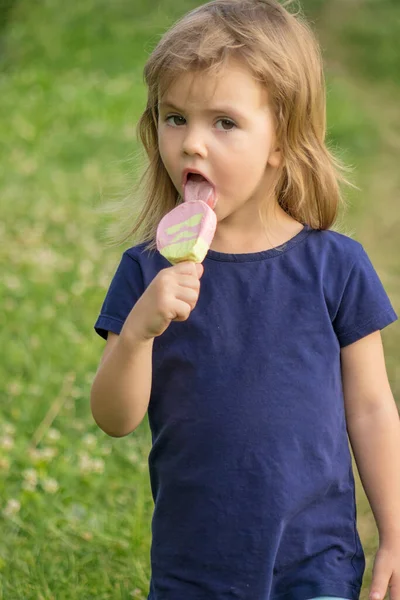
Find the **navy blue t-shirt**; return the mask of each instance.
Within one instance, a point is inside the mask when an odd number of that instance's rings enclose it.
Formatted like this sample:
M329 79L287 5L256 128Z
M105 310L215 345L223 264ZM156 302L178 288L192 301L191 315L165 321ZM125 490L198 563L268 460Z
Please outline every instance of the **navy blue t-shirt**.
M185 322L172 322L165 332L154 339L152 385L148 414L153 439L149 457L150 481L155 504L152 527L150 600L306 600L323 594L358 600L365 567L365 558L356 525L355 489L344 408L339 350L398 319L378 276L361 244L338 232L314 230L307 226L283 246L255 253L231 254L209 250L206 256L197 305ZM172 265L156 251L145 251L143 243L124 251L94 328L105 339L109 330L119 334L130 310L160 270Z

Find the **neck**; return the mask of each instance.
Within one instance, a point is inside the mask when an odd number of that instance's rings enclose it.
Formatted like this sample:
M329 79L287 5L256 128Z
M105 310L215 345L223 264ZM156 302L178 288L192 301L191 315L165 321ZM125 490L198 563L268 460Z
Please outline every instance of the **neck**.
M219 222L211 247L212 250L231 253L245 253L256 252L276 247L286 242L300 231L303 225L290 216L277 203L265 218L265 225L259 220L251 227L238 224L225 223L225 221Z

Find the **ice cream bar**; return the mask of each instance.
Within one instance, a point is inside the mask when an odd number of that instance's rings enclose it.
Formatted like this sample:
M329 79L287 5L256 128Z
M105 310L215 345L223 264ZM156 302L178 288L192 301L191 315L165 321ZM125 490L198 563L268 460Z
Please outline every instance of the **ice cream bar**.
M172 264L184 261L193 261L198 263L203 261L213 240L217 222L217 218L215 213L204 201L189 201L181 204L165 215L158 225L157 232L157 247L160 253Z
M216 197L214 187L204 179L198 176L188 180L184 191L184 202L176 207L164 216L158 225L156 239L158 251L172 264L184 261L193 261L198 263L203 261L213 240L217 223L217 218L213 209L216 204Z

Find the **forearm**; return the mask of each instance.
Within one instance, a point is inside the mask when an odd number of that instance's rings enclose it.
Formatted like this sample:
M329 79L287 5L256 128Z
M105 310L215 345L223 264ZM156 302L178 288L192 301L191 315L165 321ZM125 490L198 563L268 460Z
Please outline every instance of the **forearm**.
M388 539L400 539L400 423L399 414L395 402L362 417L354 418L347 422L347 428L352 449L363 486L375 518L381 542Z
M93 417L100 428L112 437L122 437L132 432L141 422L147 410L151 392L152 370L152 352L154 339L146 341L136 341L127 331L123 329L117 343L98 371L93 382L91 392L91 408Z

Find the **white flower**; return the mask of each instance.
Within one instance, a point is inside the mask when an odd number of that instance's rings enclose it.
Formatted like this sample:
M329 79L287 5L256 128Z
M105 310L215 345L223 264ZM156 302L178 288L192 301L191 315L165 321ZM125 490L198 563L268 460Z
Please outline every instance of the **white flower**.
M79 465L81 472L85 473L91 471L91 461L90 457L86 454L82 454L80 457L80 461Z
M9 459L5 457L1 457L0 455L0 471L2 470L7 472L9 471L10 463Z
M108 445L107 446L103 446L101 449L101 454L105 456L108 455L110 455L112 451L112 446Z
M73 386L71 389L70 393L70 397L73 398L77 399L83 397L83 390L77 386ZM81 422L76 422L75 426L76 428L77 429L82 431L85 426L85 424Z
M21 505L19 501L15 499L9 499L6 506L2 511L4 516L8 517L13 515L19 512Z
M35 491L36 489L37 483L38 482L34 481L25 480L22 484L22 488L28 491Z
M55 479L51 478L47 478L47 479L42 480L41 484L44 490L49 493L53 493L57 492L59 488L59 484L58 483Z
M147 470L148 466L146 462L142 460L138 463L137 467L140 472L143 472Z
M41 459L41 451L35 448L30 448L28 451L29 455L31 459L34 464L38 463Z
M36 464L44 460L44 461L48 462L58 454L58 448L47 447L42 449L33 448L29 449L29 455L33 463Z
M131 451L127 456L131 463L136 464L139 462L139 456L137 452L135 451Z
M104 469L104 461L101 459L100 458L92 460L92 470L97 473L103 473Z
M58 453L58 449L51 447L46 447L41 450L41 456L46 460L50 460L55 457Z
M14 444L14 440L11 436L7 435L3 436L5 437L0 438L0 447L1 447L7 450L13 448Z
M86 384L91 385L93 382L94 378L96 374L97 373L93 371L91 372L87 372L84 377Z
M79 271L81 275L81 276L86 277L86 276L91 274L93 270L94 266L92 262L90 260L86 259L80 263L79 267Z
M54 428L50 428L47 432L47 437L49 440L56 441L60 439L61 435L60 431Z
M4 425L3 430L5 434L10 436L14 435L15 431L15 426L9 423L8 423Z
M83 437L82 442L85 446L90 447L94 447L97 443L97 439L95 435L88 433L90 434L87 434Z
M31 468L29 469L24 470L22 474L25 480L31 484L36 484L37 482L37 472L35 469Z
M8 386L7 390L9 394L13 396L17 396L21 394L23 388L22 384L18 381L12 381Z
M87 473L91 472L102 473L104 470L104 461L101 459L91 459L86 453L80 454L80 462L79 466L82 473Z

